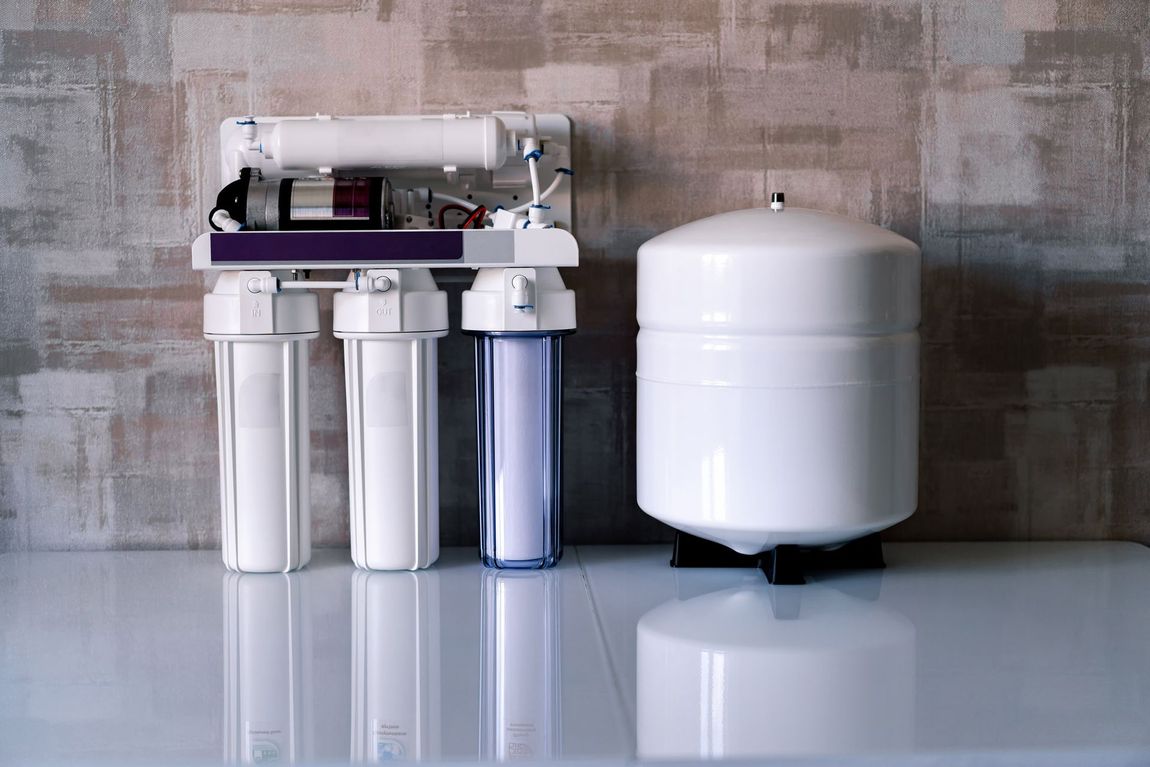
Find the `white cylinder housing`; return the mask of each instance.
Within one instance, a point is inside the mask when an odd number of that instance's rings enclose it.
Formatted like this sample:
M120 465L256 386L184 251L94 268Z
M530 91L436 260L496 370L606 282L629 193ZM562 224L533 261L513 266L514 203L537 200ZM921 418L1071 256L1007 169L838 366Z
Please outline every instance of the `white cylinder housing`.
M204 331L215 347L220 454L222 555L228 569L244 572L285 572L304 567L311 557L309 475L308 341L318 336L318 300L312 293L289 295L250 292L248 282L270 272L226 272L221 275L213 293L205 296Z
M428 269L373 269L359 279L387 286L387 290L357 291L350 289L335 295L334 332L344 340L348 425L351 553L357 567L375 570L414 570L430 566L439 557L437 339L447 333L446 293L439 291Z
M724 213L671 230L641 245L638 256L637 425L637 497L643 511L678 529L751 555L784 544L824 546L843 542L886 528L910 516L917 506L920 250L914 243L884 229L846 217L792 207L784 210L755 209Z
M398 116L394 117L285 119L276 123L263 147L265 159L271 160L281 171L315 171L322 168L365 169L443 168L448 167L495 170L503 166L507 156L507 129L497 117L486 115L473 117Z

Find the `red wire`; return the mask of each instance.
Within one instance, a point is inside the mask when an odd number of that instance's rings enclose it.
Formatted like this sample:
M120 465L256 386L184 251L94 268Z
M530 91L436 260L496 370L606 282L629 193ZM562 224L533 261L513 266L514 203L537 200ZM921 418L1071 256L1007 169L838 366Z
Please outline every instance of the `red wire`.
M481 205L476 208L464 222L461 228L466 229L469 225L473 228L481 228L484 217L487 211L486 207Z
M450 203L441 207L438 214L438 225L440 229L446 228L444 218L444 213L448 210L459 210L466 214L471 212L465 207L458 204Z

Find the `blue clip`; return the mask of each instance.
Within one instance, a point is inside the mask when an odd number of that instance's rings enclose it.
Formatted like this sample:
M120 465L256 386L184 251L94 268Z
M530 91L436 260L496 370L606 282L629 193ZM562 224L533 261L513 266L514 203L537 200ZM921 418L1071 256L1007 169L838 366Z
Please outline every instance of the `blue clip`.
M359 290L360 270L355 270L354 274L355 276L355 288L357 292Z
M555 173L561 173L569 176L573 176L575 172L571 169L563 167L559 167L555 169Z
M528 228L530 221L525 219L521 228L526 229Z
M241 125L256 125L256 120L249 118L241 120L236 120L234 124Z
M532 159L538 160L541 159L543 154L541 149L536 149L531 152L524 155L523 157L524 161L528 161Z
M551 206L547 204L531 204L530 207L539 209L550 210Z

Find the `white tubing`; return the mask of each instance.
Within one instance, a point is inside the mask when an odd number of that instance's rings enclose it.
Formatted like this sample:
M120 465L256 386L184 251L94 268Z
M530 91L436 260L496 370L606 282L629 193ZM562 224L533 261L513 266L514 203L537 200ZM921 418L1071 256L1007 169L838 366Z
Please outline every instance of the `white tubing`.
M452 195L435 192L431 196L432 201L445 201L449 203L456 204L464 207L471 212L480 206L478 204Z
M537 161L535 158L529 158L528 164L531 182L533 198L533 204L537 206L541 204L542 200L540 192L540 184Z
M477 203L447 194L436 192L433 196L433 200L456 204L465 208L470 212L479 207ZM538 195L539 203L545 200L557 190L562 181L563 173L557 172L555 178L547 188ZM521 213L527 211L536 202L528 202L506 210L512 213Z
M539 196L540 203L545 200L557 189L561 182L564 174L557 172L554 180ZM525 203L508 210L513 213L521 213L526 211L534 204L539 203Z
M351 288L356 288L355 281L321 281L299 280L280 280L279 285L281 290L296 289L332 289L339 290Z

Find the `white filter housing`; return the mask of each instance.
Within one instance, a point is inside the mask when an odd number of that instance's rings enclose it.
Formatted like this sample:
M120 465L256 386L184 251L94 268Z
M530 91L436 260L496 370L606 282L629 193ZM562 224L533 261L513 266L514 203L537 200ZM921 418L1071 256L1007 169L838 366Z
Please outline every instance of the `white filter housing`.
M819 546L838 544L888 527L910 516L916 508L919 368L920 250L914 243L885 229L845 217L809 209L732 211L681 226L644 243L638 252L637 427L637 499L644 512L678 529L751 555L784 544Z
M346 290L334 295L334 335L344 340L348 425L351 553L357 567L376 570L414 570L430 566L439 557L438 434L437 341L448 332L446 294L438 289L428 269L378 269L361 276L361 283L386 286L387 290Z
M318 335L318 299L313 293L285 294L253 293L246 288L250 280L272 279L270 272L222 272L213 293L204 297L204 332L215 347L220 457L222 556L228 569L243 572L286 572L306 566L311 557L309 482L308 341Z

